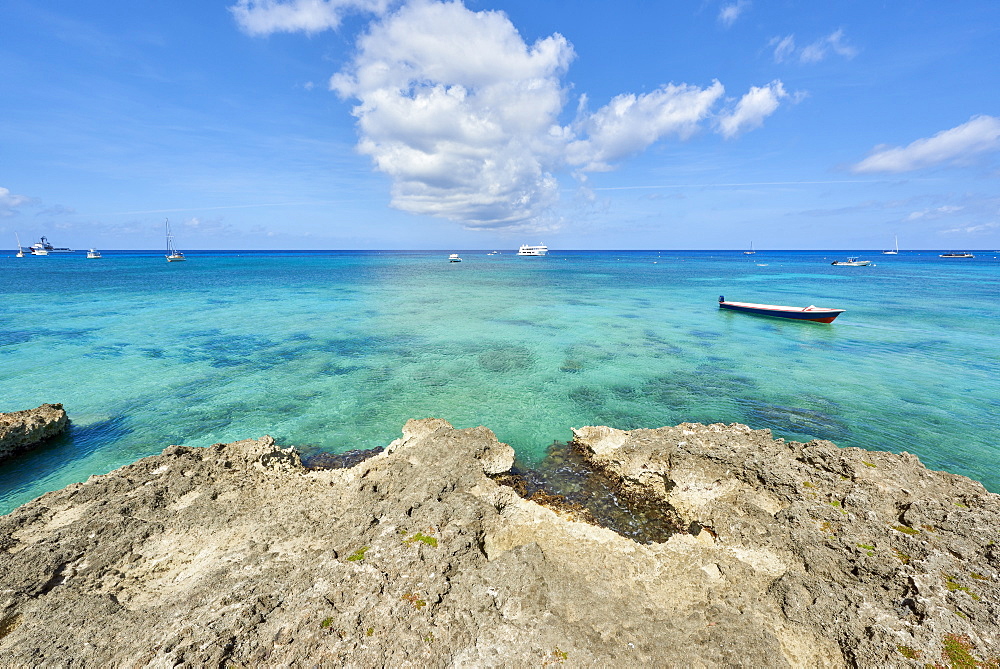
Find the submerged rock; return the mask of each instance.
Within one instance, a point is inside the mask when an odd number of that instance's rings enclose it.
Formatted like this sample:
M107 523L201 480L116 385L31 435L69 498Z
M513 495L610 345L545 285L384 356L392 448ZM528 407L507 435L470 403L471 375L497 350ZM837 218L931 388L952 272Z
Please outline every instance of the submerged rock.
M458 430L438 418L408 422L401 437L379 453L346 469L306 470L294 449L281 449L269 437L203 448L170 447L161 454L42 497L0 518L0 665L218 666L518 666L635 664L681 666L914 666L997 661L1000 613L1000 499L969 479L925 469L914 456L838 448L829 442L787 443L741 425L694 425L627 431L592 427L576 430L575 449L614 483L618 494L661 505L686 528L657 543L639 543L563 509L552 510L497 482L513 465L513 451L485 428Z
M11 457L61 433L69 423L68 418L61 404L44 404L35 409L4 413L0 413L0 461Z

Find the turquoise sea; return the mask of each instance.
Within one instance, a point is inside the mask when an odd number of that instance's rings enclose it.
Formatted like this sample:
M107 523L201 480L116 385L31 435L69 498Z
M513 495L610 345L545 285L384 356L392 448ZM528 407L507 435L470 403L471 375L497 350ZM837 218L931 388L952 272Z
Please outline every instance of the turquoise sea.
M629 251L555 251L540 259L462 250L463 263L447 263L448 252L189 252L187 263L166 263L162 252L106 252L100 261L82 256L0 257L0 412L32 408L44 402L62 402L73 422L66 436L0 465L0 514L45 492L111 470L174 444L202 446L268 434L309 454L377 447L397 438L406 419L435 416L461 427L487 425L528 463L537 462L553 442L571 439L570 427L601 423L622 428L655 427L683 422L741 422L792 440L829 439L840 445L916 453L927 466L969 476L1000 493L1000 345L1000 252L978 251L975 259L940 259L937 252L853 253L876 263L868 267L831 267L849 252ZM717 309L719 294L731 300L847 309L830 325L757 317Z

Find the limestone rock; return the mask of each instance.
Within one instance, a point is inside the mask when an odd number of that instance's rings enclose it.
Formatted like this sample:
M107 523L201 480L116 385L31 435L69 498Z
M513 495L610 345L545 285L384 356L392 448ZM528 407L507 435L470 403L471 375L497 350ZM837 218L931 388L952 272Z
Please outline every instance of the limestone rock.
M511 467L514 452L483 427L458 431L443 420L408 421L401 437L378 454L347 469L306 471L294 450L280 448L269 437L196 449L172 445L161 454L44 496L0 518L0 666L552 666L916 666L951 663L955 652L989 663L1000 654L999 499L968 479L927 470L912 456L838 448L829 442L787 443L741 425L689 425L649 430L579 429L576 445L626 493L670 505L691 528L660 543L643 544L528 501L490 477Z
M69 421L61 404L44 404L35 409L4 413L0 413L0 460L6 459L60 433L65 429Z

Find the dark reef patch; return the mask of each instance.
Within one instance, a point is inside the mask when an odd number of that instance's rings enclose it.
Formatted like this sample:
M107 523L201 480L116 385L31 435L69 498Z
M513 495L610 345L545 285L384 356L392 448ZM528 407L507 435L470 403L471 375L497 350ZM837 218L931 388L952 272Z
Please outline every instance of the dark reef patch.
M495 344L480 352L477 359L480 367L487 371L498 373L506 373L516 371L523 371L534 365L536 355L527 347L518 345L500 344Z
M580 519L611 530L640 543L662 543L675 533L686 530L673 509L661 501L654 502L634 498L625 494L613 480L591 467L571 444L556 442L550 446L544 459L536 467L528 467L516 462L510 472L493 477L499 482L512 488L521 496L555 510L568 512Z
M350 468L384 451L384 446L370 449L355 449L338 454L322 452L302 457L302 463L309 470L338 469Z

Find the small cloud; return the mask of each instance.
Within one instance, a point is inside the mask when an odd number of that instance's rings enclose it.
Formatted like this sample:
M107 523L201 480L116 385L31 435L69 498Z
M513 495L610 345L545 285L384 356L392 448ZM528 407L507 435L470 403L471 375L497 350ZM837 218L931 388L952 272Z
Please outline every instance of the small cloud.
M7 217L12 216L18 213L18 208L30 204L34 202L33 198L27 196L15 194L6 188L0 186L0 217Z
M737 2L725 5L721 9L718 16L718 20L723 26L728 27L732 26L739 17L750 5L749 0L737 0Z
M973 116L968 122L954 128L940 132L932 137L919 139L904 147L892 147L884 146L876 147L867 158L852 167L853 171L859 173L889 172L894 173L910 171L931 166L962 161L974 155L1000 150L1000 118L985 115Z
M776 80L765 86L761 87L751 87L750 91L741 98L732 112L720 117L718 123L721 134L726 138L730 138L761 126L766 118L778 108L780 100L788 96L781 81Z
M797 48L794 35L772 38L767 45L773 48L773 58L775 62L780 63L789 60L797 60L802 63L815 63L824 60L832 53L848 59L853 58L858 52L857 48L846 42L843 29L838 29L830 34L815 41L802 48Z
M666 85L650 93L641 95L625 94L617 96L607 105L593 113L580 125L587 138L571 142L568 146L568 162L590 171L602 171L610 169L609 163L641 151L668 134L675 134L683 139L691 136L698 129L698 123L709 116L713 105L725 93L721 82L715 81L705 89L690 85Z

